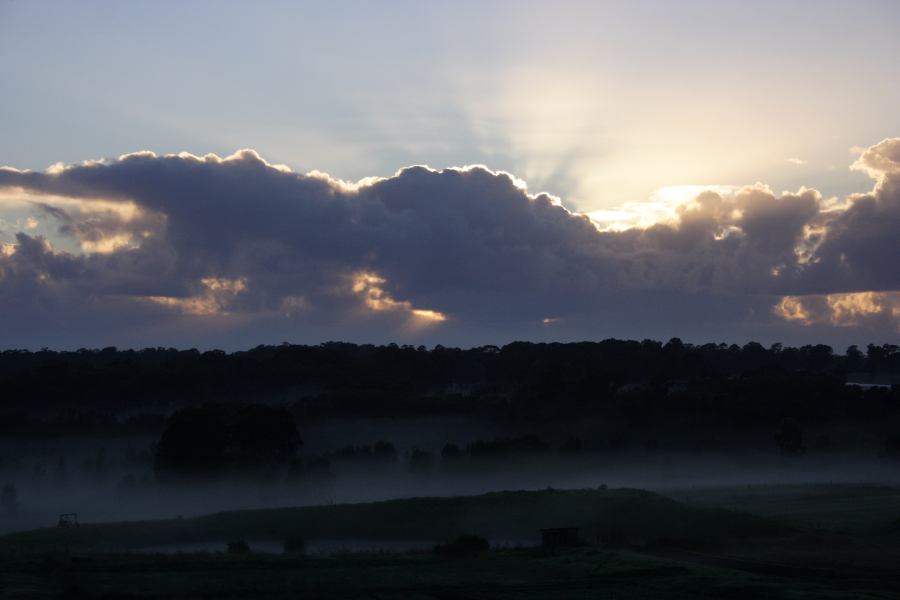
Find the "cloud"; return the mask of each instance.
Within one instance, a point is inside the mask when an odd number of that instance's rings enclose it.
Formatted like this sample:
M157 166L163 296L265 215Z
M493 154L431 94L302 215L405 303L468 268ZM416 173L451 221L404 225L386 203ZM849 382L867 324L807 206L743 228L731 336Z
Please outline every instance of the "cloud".
M860 292L852 293L805 296L785 296L775 307L775 313L786 320L799 322L804 325L825 324L840 327L877 326L884 331L900 333L900 292Z
M56 225L57 238L19 232L0 254L0 323L21 346L42 340L73 345L112 341L121 345L201 340L235 346L250 340L338 338L382 341L399 337L475 343L518 337L694 336L703 339L763 334L786 339L810 331L881 331L874 324L898 321L891 294L900 288L900 267L894 259L900 227L900 139L890 139L863 151L854 165L877 180L872 191L835 204L810 188L777 194L764 185L667 188L647 203L629 203L607 219L578 214L548 194L532 194L513 176L478 166L437 170L415 165L390 176L345 183L318 172L298 175L245 149L228 157L134 153L109 161L93 161L36 172L0 167L0 196L31 204Z
M800 166L808 164L808 161L799 158L793 157L789 157L791 158L786 158L785 161L791 164L795 165Z

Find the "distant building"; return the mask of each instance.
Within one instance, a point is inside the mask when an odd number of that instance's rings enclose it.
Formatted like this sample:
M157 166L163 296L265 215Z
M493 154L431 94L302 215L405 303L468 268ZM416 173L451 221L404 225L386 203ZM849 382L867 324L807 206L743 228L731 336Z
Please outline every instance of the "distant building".
M900 375L885 373L852 372L847 375L845 385L850 386L858 386L864 389L879 388L889 389L894 385L900 385Z

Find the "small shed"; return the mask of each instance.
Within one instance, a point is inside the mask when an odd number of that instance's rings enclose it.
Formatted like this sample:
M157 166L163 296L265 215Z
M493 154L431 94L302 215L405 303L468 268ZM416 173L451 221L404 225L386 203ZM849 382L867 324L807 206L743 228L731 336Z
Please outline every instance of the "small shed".
M58 527L63 528L71 527L75 527L79 526L77 513L63 513L59 515Z
M541 529L542 548L554 548L578 546L580 544L579 531L578 527L567 527L563 528L551 528Z

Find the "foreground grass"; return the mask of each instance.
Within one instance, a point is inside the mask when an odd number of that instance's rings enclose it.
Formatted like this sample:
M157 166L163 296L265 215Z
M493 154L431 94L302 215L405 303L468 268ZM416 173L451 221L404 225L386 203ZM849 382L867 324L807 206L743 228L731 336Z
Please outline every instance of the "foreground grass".
M856 489L728 490L716 506L716 494L684 498L685 502L638 490L584 490L492 493L474 497L421 498L351 505L225 512L197 518L82 525L71 529L50 528L0 536L0 598L324 598L421 599L670 598L900 598L900 537L892 515L896 491L861 487ZM216 553L158 556L133 554L136 548L196 542L219 542L235 539L329 539L446 540L467 532L499 540L536 539L540 527L578 526L589 545L553 554L530 549L496 551L471 559L438 559L427 553L399 555L346 555L328 559L256 554L237 556ZM721 504L755 511L756 515L721 508ZM864 519L858 515L859 507L871 509Z
M502 551L478 558L451 560L428 558L358 558L307 560L260 556L237 558L221 555L201 555L174 557L97 557L89 561L19 559L6 562L0 568L0 593L5 598L123 598L140 599L171 598L224 598L421 599L498 599L603 598L635 599L674 598L849 598L870 599L896 597L896 590L887 589L880 581L774 577L599 548L586 548L547 556L534 551Z

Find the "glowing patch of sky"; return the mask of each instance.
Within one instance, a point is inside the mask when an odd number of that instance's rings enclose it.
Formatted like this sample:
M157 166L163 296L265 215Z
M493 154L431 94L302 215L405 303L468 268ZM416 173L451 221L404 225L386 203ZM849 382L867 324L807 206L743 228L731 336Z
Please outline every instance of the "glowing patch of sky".
M320 2L0 2L0 163L40 170L55 162L114 156L137 150L229 154L238 148L254 147L266 158L302 171L317 169L347 180L392 173L409 163L445 166L481 163L522 176L532 192L547 190L581 211L613 210L651 197L658 188L706 183L741 185L763 180L777 190L812 185L828 196L868 189L866 174L849 171L851 145L866 146L900 131L900 84L899 3L888 1L837 2L802 0L786 2L689 1L659 2Z

